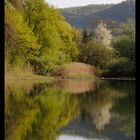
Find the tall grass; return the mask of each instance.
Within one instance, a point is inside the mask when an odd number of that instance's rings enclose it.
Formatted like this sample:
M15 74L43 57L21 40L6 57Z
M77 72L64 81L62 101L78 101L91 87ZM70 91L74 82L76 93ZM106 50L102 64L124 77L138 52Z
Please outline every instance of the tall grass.
M68 64L67 63L66 68L64 74L65 78L93 78L97 77L94 75L97 75L97 71L95 67L87 64L76 62L72 62Z
M54 79L48 75L46 76L40 75L36 75L34 72L33 68L30 64L26 64L24 67L19 67L17 66L11 67L6 64L5 65L5 79L6 83L9 79L24 79L33 80L31 79L38 80L47 80L51 81Z
M21 68L22 67L15 66L11 68L10 66L9 68L7 64L5 64L5 79L9 79L15 77L15 78L18 77L23 77L27 76L25 77L33 76L34 72L33 74L33 70L32 67L28 64L25 66Z

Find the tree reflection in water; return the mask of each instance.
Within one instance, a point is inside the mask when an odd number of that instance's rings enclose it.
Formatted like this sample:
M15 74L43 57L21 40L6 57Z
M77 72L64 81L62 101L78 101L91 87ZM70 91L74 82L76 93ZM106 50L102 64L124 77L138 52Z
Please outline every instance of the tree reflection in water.
M109 124L110 126L112 118L116 118L119 120L124 122L122 126L118 128L121 133L125 133L128 137L134 135L135 127L135 109L134 105L135 99L134 92L135 82L127 82L99 81L85 80L81 81L75 80L65 80L54 83L48 83L42 82L38 83L30 82L12 82L6 84L5 104L6 124L6 140L47 140L56 140L61 133L61 128L65 127L73 120L77 118L81 115L86 118L93 123L98 131L104 131Z

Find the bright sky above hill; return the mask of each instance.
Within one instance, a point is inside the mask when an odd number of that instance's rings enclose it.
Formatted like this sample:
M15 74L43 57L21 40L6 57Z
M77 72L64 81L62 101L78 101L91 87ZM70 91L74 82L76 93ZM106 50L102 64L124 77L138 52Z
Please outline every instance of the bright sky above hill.
M51 5L53 5L58 8L64 8L69 7L82 6L92 4L106 4L115 3L113 4L118 3L119 3L125 0L44 0L47 2Z

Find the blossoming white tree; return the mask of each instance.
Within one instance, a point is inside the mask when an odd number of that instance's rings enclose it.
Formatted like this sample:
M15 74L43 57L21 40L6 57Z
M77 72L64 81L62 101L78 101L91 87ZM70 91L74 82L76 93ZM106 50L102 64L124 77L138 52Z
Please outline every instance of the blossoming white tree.
M111 41L113 37L112 38L111 31L109 29L108 30L106 26L108 26L104 23L102 22L98 24L94 31L95 31L95 39L98 41L102 42L106 47L110 47L111 45Z

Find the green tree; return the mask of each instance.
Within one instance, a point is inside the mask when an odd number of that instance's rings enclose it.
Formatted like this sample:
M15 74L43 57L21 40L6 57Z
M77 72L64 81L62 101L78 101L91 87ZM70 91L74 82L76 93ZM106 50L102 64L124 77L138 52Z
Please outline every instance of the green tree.
M6 13L5 24L5 29L6 35L5 33L6 42L5 44L6 48L6 60L8 60L8 64L16 66L23 65L26 63L30 63L33 67L35 72L38 74L42 74L53 73L62 67L66 63L72 60L77 60L78 50L77 46L78 44L78 31L70 26L63 18L58 10L53 8L46 4L44 0L23 0L19 2L18 0L12 1L14 0L8 0L8 2L5 2L5 9Z
M135 25L134 22L132 20L128 20L128 22L122 25L122 35L115 38L114 37L113 46L115 48L116 52L116 58L117 60L110 66L110 70L112 74L123 76L134 76L135 74L135 27L134 29Z
M59 11L53 8L54 7L49 7L43 0L39 1L35 0L27 0L25 6L25 20L32 29L35 35L38 39L38 43L39 43L41 47L39 51L40 52L36 61L33 65L38 65L35 67L42 67L43 73L50 72L58 68L56 67L59 66L67 62L71 59L75 59L77 52L76 43L71 39L73 38L72 33L72 27L65 22L64 18L60 15Z
M34 59L38 52L38 50L40 47L37 43L37 38L36 38L31 30L24 21L22 17L12 5L8 2L5 5L5 50L6 60L10 66L21 66L21 67L27 63L27 62L29 63Z
M93 65L101 69L105 68L110 62L110 59L112 55L112 49L109 49L104 46L101 42L95 41L89 41L85 46L81 46L80 51L80 56L79 56L81 61L85 63Z

